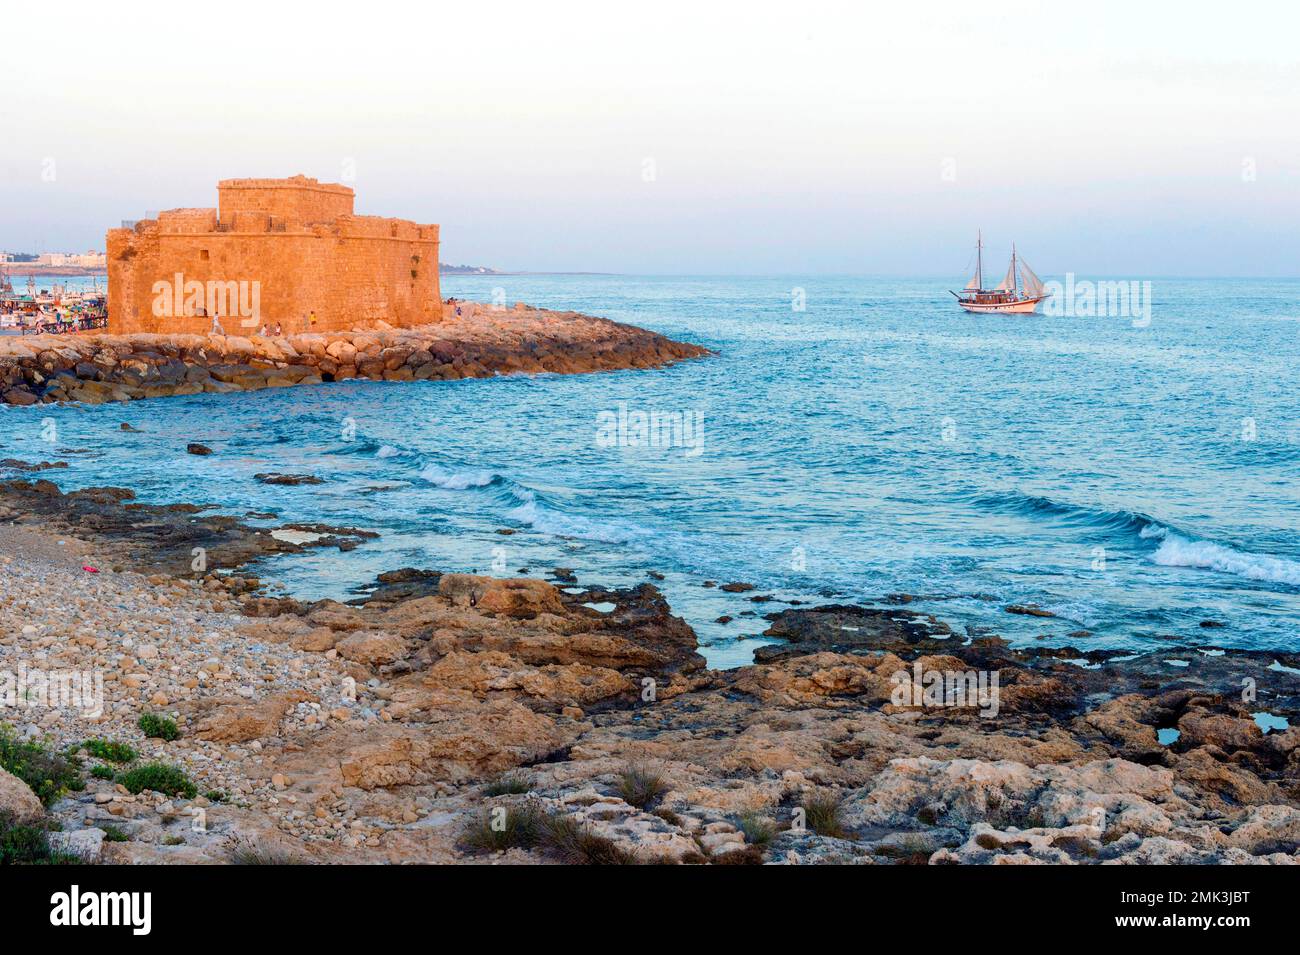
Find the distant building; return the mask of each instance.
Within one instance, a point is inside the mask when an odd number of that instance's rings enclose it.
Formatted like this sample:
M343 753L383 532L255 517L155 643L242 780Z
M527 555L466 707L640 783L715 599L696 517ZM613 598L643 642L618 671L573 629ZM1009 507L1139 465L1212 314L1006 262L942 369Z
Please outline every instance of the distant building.
M285 332L342 330L380 319L398 327L436 322L441 316L438 258L439 226L399 219L355 215L353 189L300 176L287 179L231 179L218 183L218 209L173 209L107 233L109 327L112 332L209 332L215 316L226 333L247 334L265 325L280 325Z
M106 267L107 260L106 253L90 250L83 254L70 255L66 257L69 264L89 269L102 269Z

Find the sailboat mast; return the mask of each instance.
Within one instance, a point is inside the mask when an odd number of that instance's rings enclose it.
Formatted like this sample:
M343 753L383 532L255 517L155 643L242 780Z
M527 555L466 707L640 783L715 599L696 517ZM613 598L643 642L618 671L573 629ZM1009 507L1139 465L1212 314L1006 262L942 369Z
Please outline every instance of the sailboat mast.
M977 232L977 289L982 290L983 286L982 279L982 229Z
M1013 247L1011 261L1011 271L1013 283L1012 288L1013 297L1019 297L1019 279L1016 267L1016 255L1015 246L1013 242Z

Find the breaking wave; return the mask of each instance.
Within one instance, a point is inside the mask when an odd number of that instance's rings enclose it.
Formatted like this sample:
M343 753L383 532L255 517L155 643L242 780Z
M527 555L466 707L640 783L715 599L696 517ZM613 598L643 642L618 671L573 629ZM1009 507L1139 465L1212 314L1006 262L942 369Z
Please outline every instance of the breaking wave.
M627 544L643 537L644 533L640 528L622 527L614 523L597 521L579 515L567 514L548 505L533 492L525 488L517 488L516 493L521 500L519 504L508 511L506 517L529 526L536 530L556 536L614 544Z
M428 464L419 471L419 477L431 484L447 490L463 490L491 485L498 476L487 470L475 470L457 471L449 470L435 464Z
M1205 540L1193 540L1172 532L1167 531L1159 536L1162 541L1150 559L1157 565L1206 569L1254 580L1300 586L1300 562L1273 556L1240 551L1228 546Z
M1092 508L1059 502L1046 497L1031 495L1013 491L973 495L971 499L976 506L999 513L1049 519L1063 526L1103 531L1141 534L1153 528L1168 528L1153 518L1140 512L1128 510L1111 510Z
M417 472L420 479L441 489L456 491L487 489L496 496L505 518L554 536L612 544L629 544L648 539L650 533L639 526L619 524L567 513L547 501L539 492L492 470L457 467L422 461Z
M1300 561L1240 550L1231 546L1200 538L1136 511L1097 509L1055 501L1049 498L1014 492L976 495L972 501L981 507L999 512L1047 519L1066 527L1135 534L1140 541L1156 540L1160 542L1148 558L1156 565L1211 570L1252 580L1300 586Z

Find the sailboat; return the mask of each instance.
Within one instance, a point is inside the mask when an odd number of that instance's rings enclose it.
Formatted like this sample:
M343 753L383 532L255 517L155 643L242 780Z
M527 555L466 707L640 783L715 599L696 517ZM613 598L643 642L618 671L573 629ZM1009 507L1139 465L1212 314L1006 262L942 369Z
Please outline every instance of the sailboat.
M952 292L963 309L973 312L1032 313L1036 310L1038 303L1050 297L1040 279L1017 254L1013 243L1010 265L1002 281L992 289L983 289L982 250L982 233L977 237L977 261L975 274L960 293Z

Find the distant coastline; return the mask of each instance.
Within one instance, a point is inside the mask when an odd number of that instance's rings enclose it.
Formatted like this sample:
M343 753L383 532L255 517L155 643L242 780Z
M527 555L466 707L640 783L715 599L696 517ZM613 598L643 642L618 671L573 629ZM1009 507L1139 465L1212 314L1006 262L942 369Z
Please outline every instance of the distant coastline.
M0 264L8 271L11 278L19 276L72 276L87 277L98 276L106 278L108 273L102 268L60 265L60 266L41 264L30 262L9 262Z
M99 268L62 265L58 266L28 262L7 262L0 265L7 270L11 278L33 276L96 277L107 278L106 269ZM569 275L612 275L617 273L590 271L550 271L504 270L480 266L439 264L440 275L471 276Z
M545 275L611 275L617 273L612 273L588 271L557 271L502 270L480 266L453 265L439 263L439 271L441 275L473 276L475 275L494 276Z

